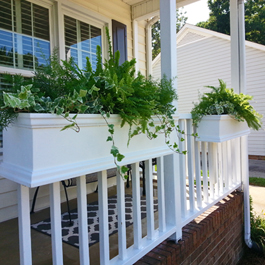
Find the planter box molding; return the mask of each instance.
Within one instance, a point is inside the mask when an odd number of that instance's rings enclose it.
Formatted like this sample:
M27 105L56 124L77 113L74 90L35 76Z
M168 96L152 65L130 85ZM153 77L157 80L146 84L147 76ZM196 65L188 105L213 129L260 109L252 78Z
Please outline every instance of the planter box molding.
M106 141L109 134L107 125L103 118L98 114L79 114L77 118L77 122L80 127L80 133L70 129L60 131L68 122L60 116L50 114L28 113L20 113L17 119L4 133L3 161L0 166L0 174L4 177L29 187L34 187L103 170L115 167L114 161L110 151L112 143ZM120 128L120 117L117 115L112 115L108 120L109 124L114 124L115 132L114 134L115 144L126 158L121 162L125 165L155 157L173 153L167 146L163 135L159 135L156 139L150 140L144 134L133 137L128 148L127 146L129 125Z
M196 139L197 141L214 142L218 142L218 143L226 141L242 136L246 135L250 133L250 131L246 122L239 122L228 115L210 115L203 117L198 126L197 130L198 136Z

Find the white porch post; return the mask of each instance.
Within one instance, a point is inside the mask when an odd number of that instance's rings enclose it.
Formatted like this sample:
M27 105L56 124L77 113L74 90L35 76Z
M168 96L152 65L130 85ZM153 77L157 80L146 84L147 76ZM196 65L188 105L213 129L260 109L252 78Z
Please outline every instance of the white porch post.
M177 75L177 66L176 31L176 0L160 0L160 6L161 40L161 77L165 75L169 78L174 79ZM177 91L177 83L175 78L174 83L175 88ZM177 107L177 102L175 102L175 106Z
M244 0L230 0L230 13L231 47L231 63L232 69L231 76L232 86L236 92L241 93L247 93L246 84L246 63L245 40L245 19L244 4ZM245 233L245 242L251 249L252 245L250 227L250 216L249 193L249 176L248 153L248 138L249 137L245 136L240 138L241 154L241 172L244 194L244 211Z
M161 34L161 76L166 75L166 77L172 79L177 76L177 63L176 40L176 0L160 0L160 12ZM164 157L165 167L165 187L166 191L165 195L166 211L166 224L171 226L172 225L176 227L176 233L173 234L170 239L176 241L182 237L181 217L180 182L179 155L175 154ZM175 78L173 84L177 91L177 83ZM175 107L177 107L177 102L174 102Z

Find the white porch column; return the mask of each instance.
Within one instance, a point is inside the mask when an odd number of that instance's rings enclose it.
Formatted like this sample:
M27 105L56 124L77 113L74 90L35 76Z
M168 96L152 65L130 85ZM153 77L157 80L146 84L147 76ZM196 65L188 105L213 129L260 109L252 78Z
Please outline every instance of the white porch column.
M168 78L173 79L173 85L177 91L177 84L176 80L177 72L177 65L176 42L176 0L160 0L160 12L161 34L161 78L164 74ZM177 241L182 237L181 216L180 179L179 158L179 154L172 154L164 157L165 179L165 189L166 191L165 195L166 213L166 226L174 226L176 229L174 234L169 239ZM177 109L177 101L175 101L174 104Z
M164 75L171 79L175 78L176 78L177 74L177 69L176 34L176 0L160 0L160 12L161 34L161 78ZM175 79L174 84L175 89L177 90L177 83ZM177 107L177 101L173 104Z
M246 62L245 47L245 30L244 7L244 0L230 0L230 15L231 49L231 78L232 86L237 93L246 93L246 65L245 60Z

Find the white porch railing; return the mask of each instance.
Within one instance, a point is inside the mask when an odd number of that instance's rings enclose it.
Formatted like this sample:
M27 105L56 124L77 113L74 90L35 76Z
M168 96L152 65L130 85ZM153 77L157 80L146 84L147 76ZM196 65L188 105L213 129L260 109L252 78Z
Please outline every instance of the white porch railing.
M118 218L118 255L111 259L110 254L108 223L108 198L107 175L106 170L98 173L98 186L99 218L100 237L99 241L100 255L99 259L101 265L116 264L133 264L152 249L169 237L176 240L182 237L181 231L182 227L233 191L241 186L240 159L240 150L239 139L232 140L222 143L197 142L192 135L193 131L192 121L190 116L185 115L179 119L179 126L187 132L186 141L180 143L182 149L188 151L187 155L172 154L165 156L157 157L157 182L158 214L154 214L154 195L152 157L145 161L146 191L146 211L147 235L142 238L142 232L140 179L139 162L132 163L132 189L133 211L133 241L131 246L127 248L125 212L125 191L124 182L121 178L117 178ZM20 259L22 265L32 265L32 259L30 229L29 188L19 185L19 199ZM63 255L61 225L60 196L60 183L50 183L50 192L53 264L63 265ZM77 183L80 264L89 265L90 256L88 244L87 207L85 176L80 176ZM154 226L158 215L158 227Z

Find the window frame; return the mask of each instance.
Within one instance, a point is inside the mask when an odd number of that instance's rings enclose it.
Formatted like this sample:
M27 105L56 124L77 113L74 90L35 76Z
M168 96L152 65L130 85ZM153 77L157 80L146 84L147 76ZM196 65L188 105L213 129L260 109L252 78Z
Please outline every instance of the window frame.
M49 15L49 21L50 41L50 49L51 53L54 47L54 32L52 27L53 19L53 13L54 5L52 1L48 0L41 0L43 1L37 0L27 0L27 2L29 2L33 4L35 4L48 9ZM1 65L0 68L0 73L2 74L6 73L11 74L21 74L22 76L29 77L33 77L34 75L34 69L28 69L30 70L11 67ZM20 35L26 36L28 36L24 34L22 34ZM13 31L12 29L12 33L17 33Z
M107 58L108 45L106 36L105 31L106 27L110 28L111 23L111 19L109 19L90 10L84 8L80 6L73 5L74 4L68 1L67 1L62 5L62 9L58 9L58 17L62 20L58 22L58 27L60 33L61 31L61 35L64 38L60 37L59 39L60 55L60 59L64 60L66 59L65 52L65 38L64 21L64 17L65 15L72 18L85 23L96 27L100 29L101 31L101 39L102 55L102 59ZM111 35L111 30L110 33ZM112 35L111 38L112 40Z

